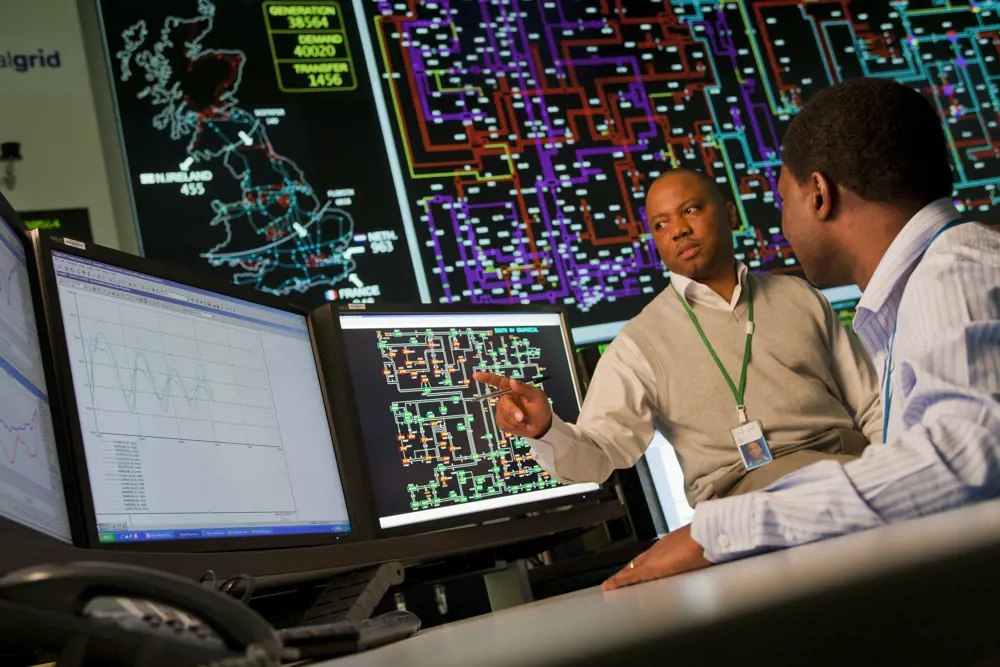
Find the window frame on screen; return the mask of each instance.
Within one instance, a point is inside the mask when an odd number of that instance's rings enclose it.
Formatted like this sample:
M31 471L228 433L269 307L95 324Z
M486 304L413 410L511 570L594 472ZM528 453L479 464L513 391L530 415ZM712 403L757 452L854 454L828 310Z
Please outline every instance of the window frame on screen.
M371 501L368 507L373 528L379 537L396 537L492 523L504 520L517 520L521 517L569 506L578 506L612 500L617 501L612 477L593 490L459 515L386 527L381 526L370 463L348 361L348 352L339 319L341 315L475 315L508 313L512 316L527 314L555 314L559 316L563 342L569 354L568 359L578 403L582 406L583 391L580 382L580 372L570 329L564 309L541 305L477 304L455 304L330 304L321 307L323 327L326 331L322 338L331 340L326 352L324 374L337 390L333 397L334 417L339 428L350 429L343 434L356 442L361 462L362 477Z
M80 546L86 542L86 531L84 517L79 504L79 488L76 482L76 473L71 454L65 414L57 389L58 380L49 339L47 335L47 320L40 281L35 247L37 232L29 231L18 214L0 192L0 215L23 244L31 297L44 375L49 401L49 411L52 421L53 437L56 450L73 545ZM0 522L6 522L41 539L51 540L60 546L67 543L12 519L0 519Z
M621 497L635 537L640 541L651 540L677 527L667 526L665 519L655 513L662 515L661 507L653 507L644 488L643 479L643 468L648 477L648 466L645 461L645 451L630 468L617 468L612 476L621 489ZM597 364L606 348L615 338L611 338L579 345L575 349L575 356L579 366L585 392L589 390ZM656 526L660 520L666 529L662 531ZM659 504L659 498L654 488L652 492Z
M70 240L69 245L61 237L41 235L37 230L32 232L46 324L46 336L55 361L55 385L51 392L57 392L63 406L73 470L84 527L84 545L97 549L143 552L187 553L196 552L260 550L340 544L372 538L371 524L363 519L366 512L360 509L367 501L367 497L353 475L344 472L356 469L356 455L351 446L345 446L333 419L327 384L323 376L310 310L297 304L256 290L211 279L186 270L112 249ZM75 391L53 260L53 251L97 262L232 298L302 316L306 319L320 388L351 529L341 533L320 533L272 536L183 539L101 543L98 538L96 515Z

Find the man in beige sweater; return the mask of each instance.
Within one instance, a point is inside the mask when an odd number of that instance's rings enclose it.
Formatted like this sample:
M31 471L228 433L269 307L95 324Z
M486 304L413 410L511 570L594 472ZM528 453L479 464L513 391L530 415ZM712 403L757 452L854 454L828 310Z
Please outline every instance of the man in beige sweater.
M506 432L529 439L536 460L557 479L565 482L604 481L614 469L631 467L643 455L657 429L674 445L684 476L689 504L763 488L778 478L821 459L852 460L871 442L881 442L882 417L875 371L858 340L843 327L827 300L806 282L796 277L752 274L735 259L731 232L740 223L733 203L727 203L713 181L699 172L676 170L657 178L647 194L647 216L658 250L672 276L672 284L625 327L600 360L576 425L566 423L553 413L542 389L486 373L476 374L475 380L515 391L502 397L496 407L497 424ZM767 449L753 461L740 454L753 441Z

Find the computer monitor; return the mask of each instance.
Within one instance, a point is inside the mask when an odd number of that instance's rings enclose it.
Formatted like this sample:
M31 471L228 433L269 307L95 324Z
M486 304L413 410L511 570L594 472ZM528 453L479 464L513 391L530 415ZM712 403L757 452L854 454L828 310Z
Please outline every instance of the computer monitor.
M844 326L848 329L853 331L853 323L857 306L860 301L860 298L852 298L834 302L833 301L832 306Z
M852 329L856 307L860 300L862 295L861 290L855 285L844 285L820 290L830 303L837 314L841 321L848 329Z
M657 525L657 534L661 535L689 524L693 518L694 510L690 505L685 494L684 476L674 448L658 430L654 430L654 435L640 463L640 473L647 485L651 484L655 493L655 498L666 525Z
M90 539L98 545L130 543L151 550L220 550L329 543L349 536L352 527L306 311L248 289L206 283L185 273L137 257L68 240L39 242L51 331L68 412L78 417L70 423L89 521Z
M0 517L66 542L73 540L58 452L40 339L36 321L36 306L31 284L33 273L28 269L29 255L21 222L5 199L0 194Z
M339 326L371 481L379 527L389 531L424 530L533 511L539 503L569 504L600 490L598 483L559 484L534 458L527 442L502 431L494 420L494 399L477 402L469 400L494 390L471 377L480 370L526 379L548 375L544 388L554 410L565 420L574 421L580 409L580 394L568 329L561 311L499 308L460 310L427 306L398 312L357 310L340 313Z

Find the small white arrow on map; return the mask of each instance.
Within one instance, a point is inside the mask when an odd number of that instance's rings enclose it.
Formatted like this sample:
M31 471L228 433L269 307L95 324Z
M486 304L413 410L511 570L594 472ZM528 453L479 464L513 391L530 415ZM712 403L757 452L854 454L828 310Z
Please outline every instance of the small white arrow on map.
M344 251L343 256L345 257L349 257L354 254L363 253L365 252L365 247L361 246L354 246Z
M187 171L191 167L194 162L194 157L189 157L179 165L182 171Z
M364 286L364 284L361 280L357 275L352 273L348 278L356 287L360 288Z
M245 131L239 131L238 135L245 145L250 146L253 144L253 140Z
M301 237L305 238L308 234L307 230L299 222L293 223L293 227L296 232Z

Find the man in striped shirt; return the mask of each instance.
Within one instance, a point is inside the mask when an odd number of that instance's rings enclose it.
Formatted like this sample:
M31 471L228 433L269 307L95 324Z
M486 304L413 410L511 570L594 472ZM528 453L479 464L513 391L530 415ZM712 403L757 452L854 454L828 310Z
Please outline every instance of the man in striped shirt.
M758 492L700 503L690 526L671 533L604 584L608 589L674 574L775 549L802 544L941 511L1000 495L1000 234L962 215L951 200L952 182L947 146L936 111L919 93L888 80L854 79L816 94L792 122L785 137L780 190L784 231L810 280L818 286L857 283L864 291L853 326L880 373L885 445L868 447L860 459L848 463L820 462L790 474Z

